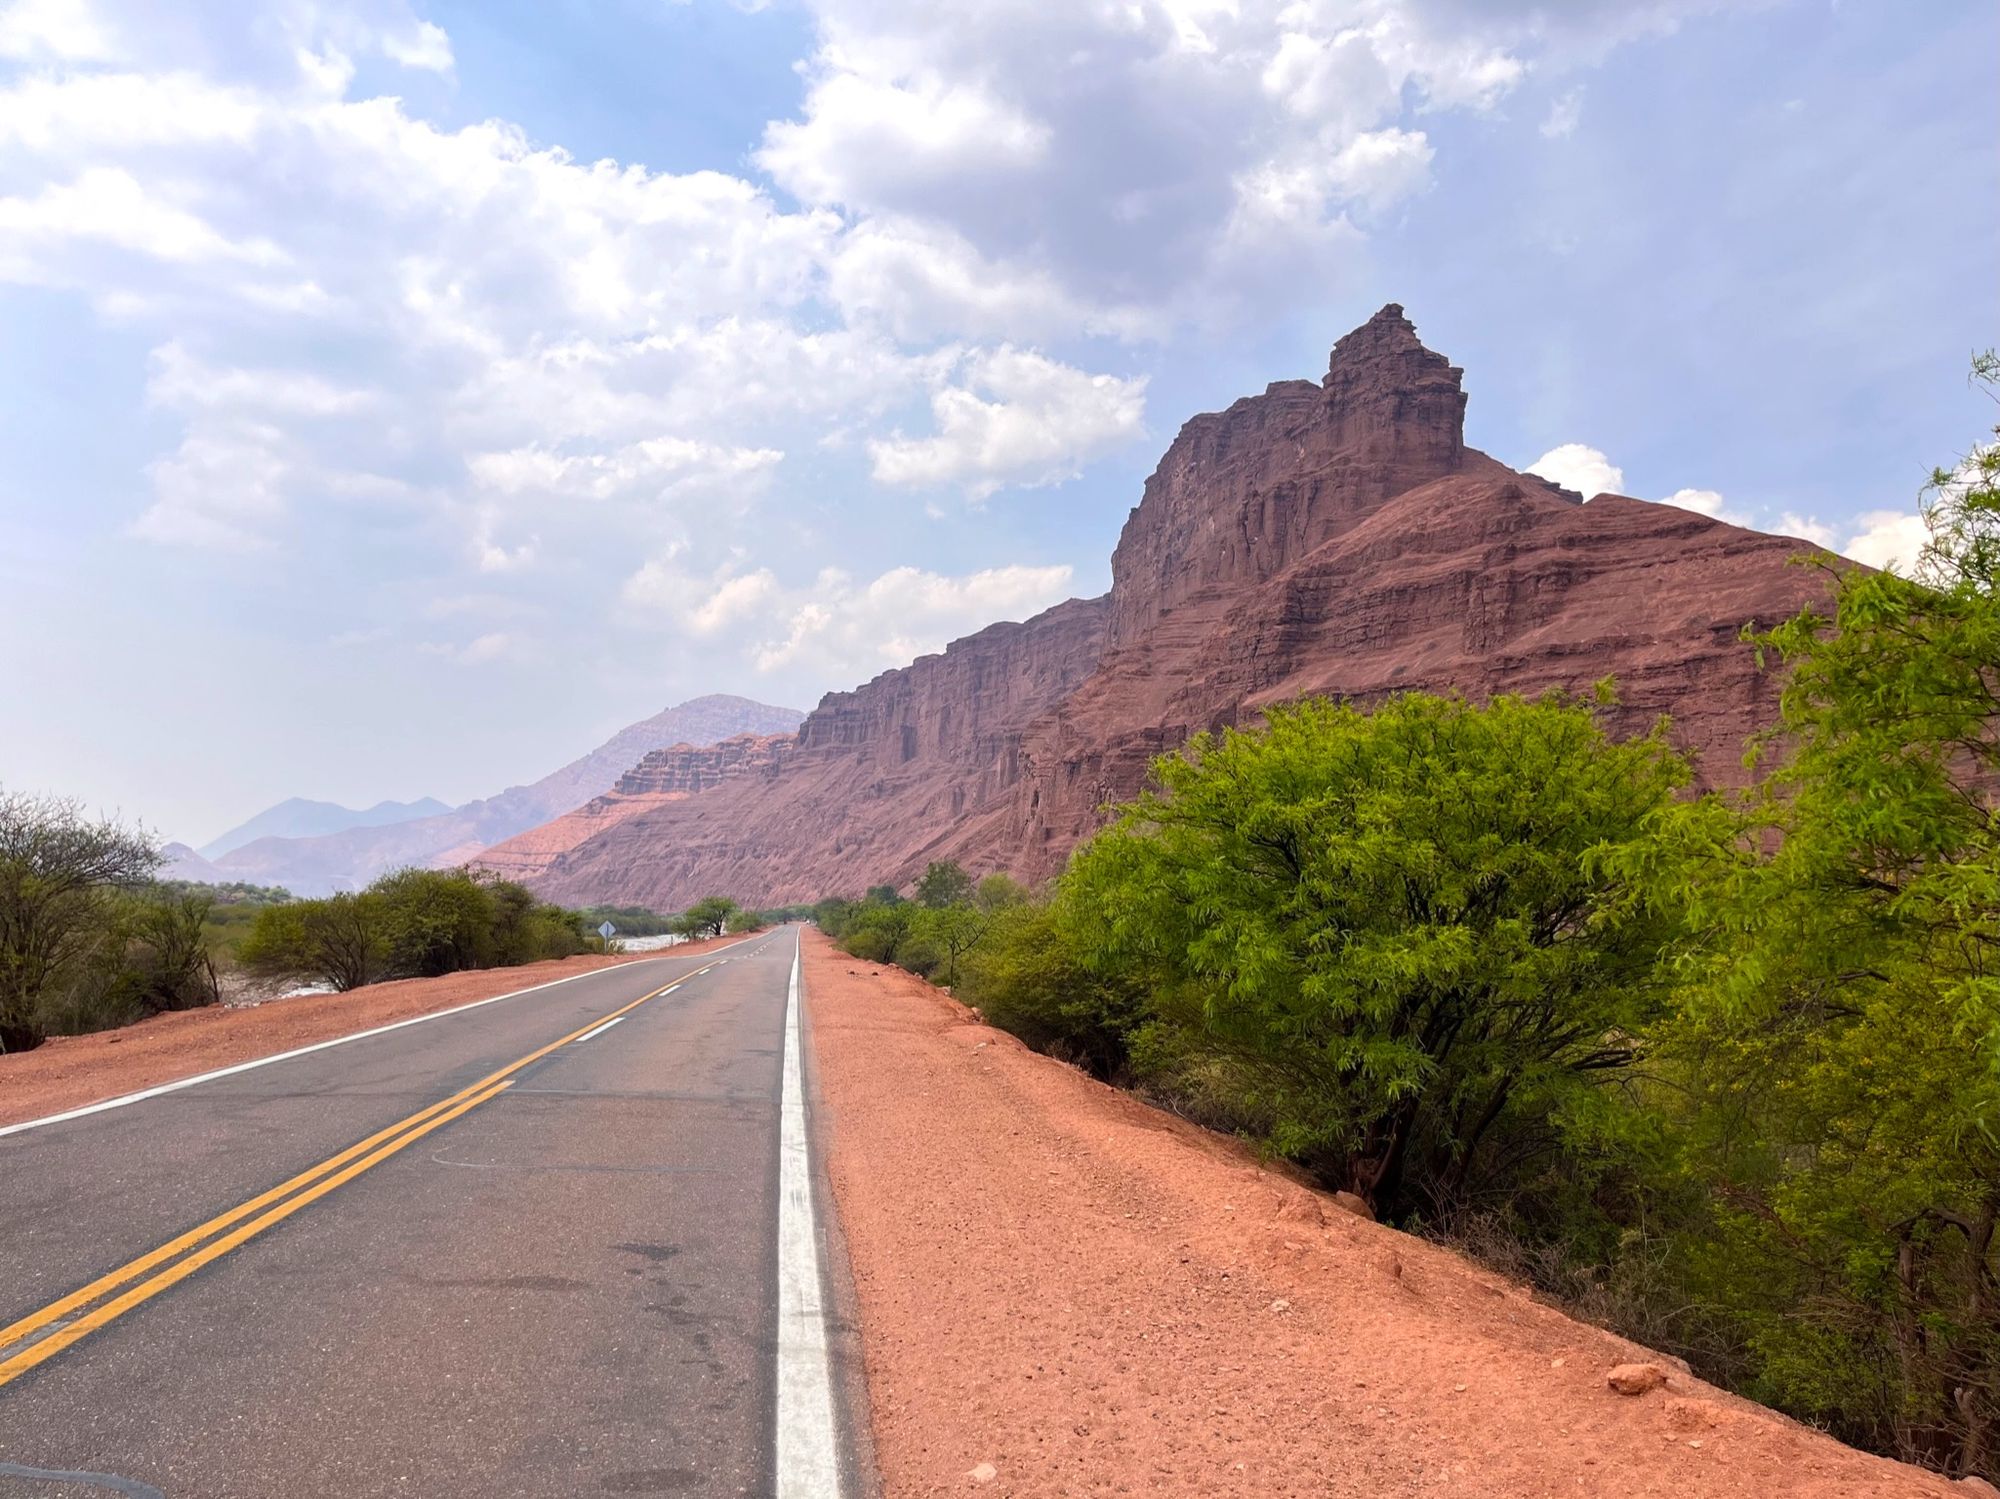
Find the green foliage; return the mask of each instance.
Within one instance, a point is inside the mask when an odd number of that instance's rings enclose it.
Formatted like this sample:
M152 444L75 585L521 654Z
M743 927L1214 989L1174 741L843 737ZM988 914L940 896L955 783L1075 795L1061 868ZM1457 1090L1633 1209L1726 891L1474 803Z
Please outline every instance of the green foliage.
M719 936L751 917L732 898L712 896L695 903L677 921L675 930L694 940Z
M675 915L656 913L647 907L600 905L581 908L576 914L584 929L594 933L607 919L617 928L617 936L632 937L663 935L674 931Z
M1953 1472L1993 1472L2000 1454L2000 955L2000 835L1992 801L2000 755L2000 447L1987 446L1935 481L1925 501L1929 540L1912 574L1873 573L1821 557L1832 584L1832 613L1813 610L1750 638L1767 661L1787 668L1779 720L1755 748L1773 771L1742 799L1705 798L1662 817L1657 838L1617 862L1659 908L1681 912L1687 935L1668 955L1679 1007L1654 1035L1655 1106L1681 1149L1679 1174L1719 1205L1687 1226L1690 1291L1731 1319L1743 1379L1753 1391L1868 1446Z
M1631 843L1688 773L1659 733L1624 745L1609 742L1586 704L1497 698L1488 708L1411 694L1368 712L1320 700L1272 710L1268 730L1198 738L1184 754L1156 762L1159 786L1077 856L1065 881L1065 903L1092 968L1146 975L1167 1019L1197 1028L1204 1047L1234 1062L1253 1089L1246 1104L1271 1116L1270 1142L1396 1217L1451 1214L1490 1177L1557 1143L1547 1124L1632 1057L1632 1035L1658 1012L1663 992L1652 971L1665 925L1591 867L1591 851Z
M30 1048L49 1036L122 1023L144 1012L153 982L128 966L133 895L145 886L161 860L155 842L142 831L105 819L91 819L76 802L0 792L0 1052Z
M174 896L189 894L205 896L217 907L243 906L252 908L289 902L295 898L290 891L282 887L268 887L237 881L211 883L180 880L162 880L154 882L159 890Z
M983 939L965 958L956 994L979 1009L989 1023L1010 1031L1031 1046L1066 1060L1107 1081L1131 1081L1130 1040L1150 1019L1149 996L1144 982L1114 969L1094 970L1083 963L1076 944L1061 928L1061 917L1052 903L1013 901L990 917Z
M341 892L332 896L265 908L238 950L239 959L248 971L270 979L322 982L342 993L388 976L390 946L384 905L373 892Z
M980 880L972 901L981 912L990 915L1027 903L1031 897L1027 888L1005 873L993 873Z
M382 877L365 890L262 908L237 954L245 969L268 978L322 982L342 992L388 978L436 976L469 968L509 966L601 950L602 944L580 914L542 901L521 885L460 869L447 871L406 869Z
M908 942L915 919L915 908L899 900L884 904L869 898L847 914L838 934L838 940L850 954L870 961L894 963Z
M939 910L958 905L969 905L973 899L974 885L972 879L961 866L954 862L931 862L915 885L914 896L916 903L930 910Z
M470 968L493 966L497 960L494 891L464 870L445 871L409 868L381 877L368 890L379 906L382 935L387 945L389 971L400 977L433 977Z
M128 905L126 963L132 973L138 1001L149 1012L186 1010L219 1003L220 995L215 967L208 947L207 927L214 900L200 890L153 886Z

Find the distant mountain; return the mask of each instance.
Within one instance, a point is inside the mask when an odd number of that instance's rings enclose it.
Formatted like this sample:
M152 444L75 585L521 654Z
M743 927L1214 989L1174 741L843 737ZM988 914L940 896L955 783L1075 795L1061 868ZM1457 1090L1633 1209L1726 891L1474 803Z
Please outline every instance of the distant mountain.
M448 805L429 796L410 803L385 801L360 812L333 803L294 797L273 806L204 845L198 852L205 858L213 861L263 837L304 838L336 833L351 828L373 827L435 816L452 810Z
M207 884L226 883L231 878L217 869L215 865L184 843L172 842L161 847L162 863L157 872L159 879L188 881Z
M388 870L409 866L447 867L468 861L485 848L571 810L611 789L624 773L651 752L679 744L710 745L743 734L790 733L804 719L803 712L729 695L709 695L686 702L625 728L591 752L532 783L434 815L372 827L351 827L315 837L261 837L216 860L222 878L266 885L281 885L302 896L360 887Z

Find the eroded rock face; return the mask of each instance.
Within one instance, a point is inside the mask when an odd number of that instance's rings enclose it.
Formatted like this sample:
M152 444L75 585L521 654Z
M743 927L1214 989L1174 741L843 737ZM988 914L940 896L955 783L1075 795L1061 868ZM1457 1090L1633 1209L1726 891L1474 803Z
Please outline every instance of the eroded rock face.
M619 824L657 808L715 788L738 777L774 778L786 755L797 746L795 734L741 734L711 745L680 744L650 751L605 794L560 817L478 852L474 865L513 880L533 882L545 875L560 856Z
M1740 780L1743 739L1772 716L1776 687L1737 638L1745 622L1783 619L1825 592L1823 576L1784 565L1803 545L1672 508L1609 495L1590 502L1464 446L1461 372L1424 346L1393 304L1339 342L1323 382L1289 381L1186 424L1147 483L1115 550L1110 596L1066 603L1023 624L997 625L847 693L831 694L755 775L731 773L606 822L549 828L538 886L560 899L635 901L673 909L712 892L770 904L906 881L938 857L1042 880L1102 821L1104 804L1136 793L1153 758L1203 730L1255 721L1266 705L1317 692L1366 699L1402 690L1533 693L1616 677L1623 701L1613 727L1636 732L1666 712L1708 781Z
M1214 594L1227 595L1258 583L1305 556L1389 497L1464 468L1462 372L1420 343L1402 308L1393 303L1337 343L1323 382L1281 381L1219 413L1200 414L1186 423L1150 479L1113 552L1111 646L1141 643L1163 616ZM1475 452L1477 464L1496 467Z
M638 809L606 797L572 815L569 828L530 833L545 864L532 883L556 898L576 902L609 898L676 910L711 892L768 905L897 878L935 858L962 857L996 868L990 849L1003 839L1023 772L1019 751L1024 729L1085 681L1101 654L1106 602L1072 599L1024 623L1000 623L849 692L829 694L803 724L794 740L707 790Z

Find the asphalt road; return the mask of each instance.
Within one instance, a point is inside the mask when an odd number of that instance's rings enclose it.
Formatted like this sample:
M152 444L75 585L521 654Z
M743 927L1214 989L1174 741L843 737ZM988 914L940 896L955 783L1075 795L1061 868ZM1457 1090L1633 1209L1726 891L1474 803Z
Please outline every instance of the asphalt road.
M781 1237L781 1084L796 934L786 929L720 952L619 966L530 994L0 1140L0 1330L0 1374L0 1499L116 1494L191 1499L291 1499L295 1496L763 1495L810 1492L778 1472L781 1240L799 1241L798 1190ZM67 1306L66 1298L109 1274L113 1282Z

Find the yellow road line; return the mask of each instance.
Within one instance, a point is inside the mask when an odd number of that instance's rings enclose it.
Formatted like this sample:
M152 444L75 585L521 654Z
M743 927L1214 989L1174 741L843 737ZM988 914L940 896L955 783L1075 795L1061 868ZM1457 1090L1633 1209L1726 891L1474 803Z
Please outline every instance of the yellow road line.
M283 1183L215 1217L0 1330L0 1352L86 1306L293 1193L300 1194L250 1224L211 1243L140 1286L0 1362L0 1386L172 1284L437 1128L498 1094L523 1069L713 967L712 963L650 992L503 1067L479 1081L341 1151Z
M503 1082L438 1115L248 1223L215 1240L138 1285L0 1363L0 1387L119 1316L164 1291L197 1270L435 1130L504 1091L512 1082Z

